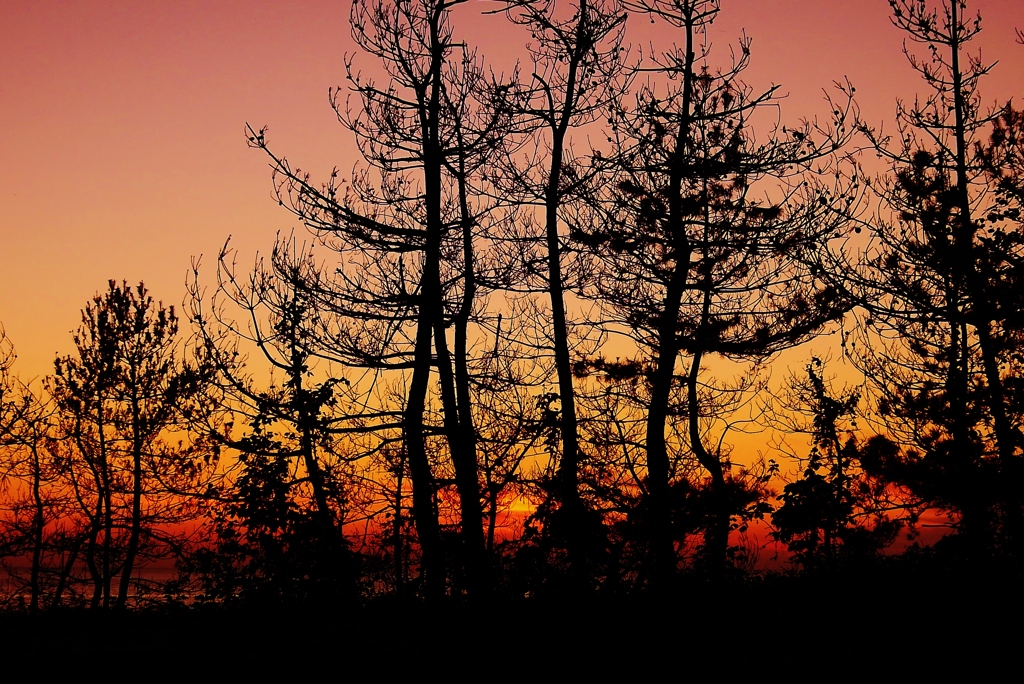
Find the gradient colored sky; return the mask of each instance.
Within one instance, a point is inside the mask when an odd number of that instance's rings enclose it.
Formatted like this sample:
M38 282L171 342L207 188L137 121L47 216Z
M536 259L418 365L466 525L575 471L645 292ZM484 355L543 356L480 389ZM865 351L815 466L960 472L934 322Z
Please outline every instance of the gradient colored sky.
M191 259L202 254L208 268L229 233L245 259L270 247L277 231L289 231L296 222L270 198L270 174L262 154L246 147L243 124L268 125L272 147L321 179L336 165L345 173L358 160L350 136L337 122L327 102L328 87L344 84L343 55L354 50L347 23L350 3L333 0L267 1L201 0L0 0L0 319L18 349L20 374L26 378L49 373L55 352L70 353L81 306L110 279L145 280L155 298L180 307ZM826 114L821 89L846 75L857 86L860 106L869 121L889 121L898 95L910 100L923 87L900 53L903 35L889 24L887 0L722 0L723 12L710 34L721 57L743 28L753 39L753 64L746 79L759 89L779 82L790 96L784 103L783 119ZM1014 43L1014 27L1024 27L1024 1L986 0L970 3L983 14L984 31L972 47L1000 63L982 87L986 102L1024 95L1024 47ZM488 60L508 65L521 53L522 34L499 16L480 16L494 3L472 0L460 10L455 30L477 43ZM654 38L670 42L672 32L660 29Z

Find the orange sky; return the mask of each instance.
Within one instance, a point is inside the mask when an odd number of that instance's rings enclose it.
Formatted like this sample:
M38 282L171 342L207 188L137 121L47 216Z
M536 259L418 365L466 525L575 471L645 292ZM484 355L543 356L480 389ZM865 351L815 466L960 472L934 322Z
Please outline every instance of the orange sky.
M0 0L0 319L19 351L19 371L25 378L50 373L54 352L68 353L81 306L110 279L145 280L155 298L180 307L191 257L204 253L208 266L229 233L246 258L271 245L276 231L292 229L294 221L270 199L269 171L260 153L246 148L243 125L269 126L272 147L321 178L335 165L346 172L357 159L349 137L327 104L327 87L343 84L342 56L353 49L348 30L348 1L67 0L59 3ZM746 77L757 88L780 82L789 94L783 119L825 113L820 89L846 75L857 85L861 108L872 122L890 119L896 96L911 98L921 85L900 54L902 35L889 24L887 0L723 0L723 13L710 33L720 56L743 28L753 39L753 64ZM1024 1L987 0L970 3L983 14L985 29L977 41L987 59L1001 62L983 87L987 102L1024 94L1024 47L1014 44L1013 27L1024 27ZM493 3L470 0L455 26L493 60L508 63L517 53L522 36L501 17L479 17Z

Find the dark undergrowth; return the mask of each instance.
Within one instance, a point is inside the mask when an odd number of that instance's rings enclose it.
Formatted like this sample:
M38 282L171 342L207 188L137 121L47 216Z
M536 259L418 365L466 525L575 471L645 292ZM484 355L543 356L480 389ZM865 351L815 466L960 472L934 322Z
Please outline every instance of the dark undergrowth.
M967 667L977 676L1014 661L1021 635L1020 618L1024 594L1017 574L996 569L939 568L906 559L868 571L825 573L816 576L771 574L724 583L681 581L671 593L502 599L477 602L378 599L356 607L324 604L300 608L244 606L167 606L140 611L55 611L34 615L10 613L0 615L0 645L10 669L24 663L39 671L132 672L158 680L263 677L275 672L290 678L340 679L356 674L387 679L460 676L496 680L651 673L680 678L691 675L740 677L784 675L801 681L850 675L907 676Z

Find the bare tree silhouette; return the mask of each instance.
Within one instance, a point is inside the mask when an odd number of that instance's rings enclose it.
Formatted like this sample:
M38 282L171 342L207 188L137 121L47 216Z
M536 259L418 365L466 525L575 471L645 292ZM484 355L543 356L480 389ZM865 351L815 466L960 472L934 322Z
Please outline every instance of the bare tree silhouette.
M175 429L184 432L184 416L203 383L202 371L181 361L175 310L154 301L142 283L135 287L110 281L106 292L96 295L82 311L82 324L74 335L76 354L56 358L54 375L46 380L58 412L54 447L63 463L63 472L82 516L86 543L84 557L93 586L92 606L125 608L132 592L133 576L141 559L164 552L175 543L169 526L194 516L189 497L179 496L202 486L211 462L205 441L183 441L175 448L167 433Z
M250 143L270 154L280 198L340 259L332 275L306 284L323 306L347 322L325 333L334 358L347 365L381 371L410 371L403 401L402 443L412 482L412 511L422 552L422 571L431 596L443 593L448 572L438 513L438 459L431 460L435 427L429 424L430 378L436 368L441 409L439 426L453 469L461 523L459 552L469 592L487 591L488 579L476 427L473 412L474 376L487 374L488 357L473 356L471 327L484 332L497 322L478 309L490 278L500 278L499 267L480 254L483 223L492 206L478 190L490 157L506 143L516 95L510 86L486 78L482 62L453 34L450 12L463 1L416 0L396 3L358 2L352 9L353 38L366 54L377 58L388 76L383 83L362 76L350 60L347 64L349 87L359 102L353 110L336 90L331 99L340 120L355 136L366 165L347 181L339 181L336 172L324 187L314 187L308 177L268 150L264 132L251 131ZM448 342L448 327L453 328L454 342Z

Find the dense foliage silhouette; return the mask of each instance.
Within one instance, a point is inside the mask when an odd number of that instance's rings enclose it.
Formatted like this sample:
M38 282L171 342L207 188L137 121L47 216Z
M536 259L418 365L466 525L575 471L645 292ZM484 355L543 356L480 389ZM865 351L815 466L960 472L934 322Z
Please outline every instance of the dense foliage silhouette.
M190 610L356 610L359 603L580 606L591 598L675 603L709 585L708 605L726 606L720 588L801 587L810 604L821 586L839 601L844 578L896 582L1021 573L1024 527L1023 239L1024 115L1008 103L984 109L982 85L992 66L970 51L983 26L962 0L890 0L892 24L907 36L905 57L923 80L924 96L897 104L894 134L861 117L853 84L840 79L824 98L825 115L790 118L776 86L761 90L743 81L755 52L744 34L730 50L710 46L709 29L729 4L713 0L504 0L489 10L524 38L523 62L496 73L458 25L467 0L355 0L350 13L356 52L344 62L347 91L331 90L330 104L360 152L352 171L318 181L280 154L265 128L246 126L247 143L271 164L274 198L300 225L245 268L228 241L212 265L195 260L186 285L187 327L144 286L111 281L85 305L72 347L39 383L18 380L13 347L0 331L0 544L3 606L13 609L186 607ZM639 49L644 22L673 30L679 41ZM784 359L801 370L771 375ZM925 522L946 530L925 540Z

